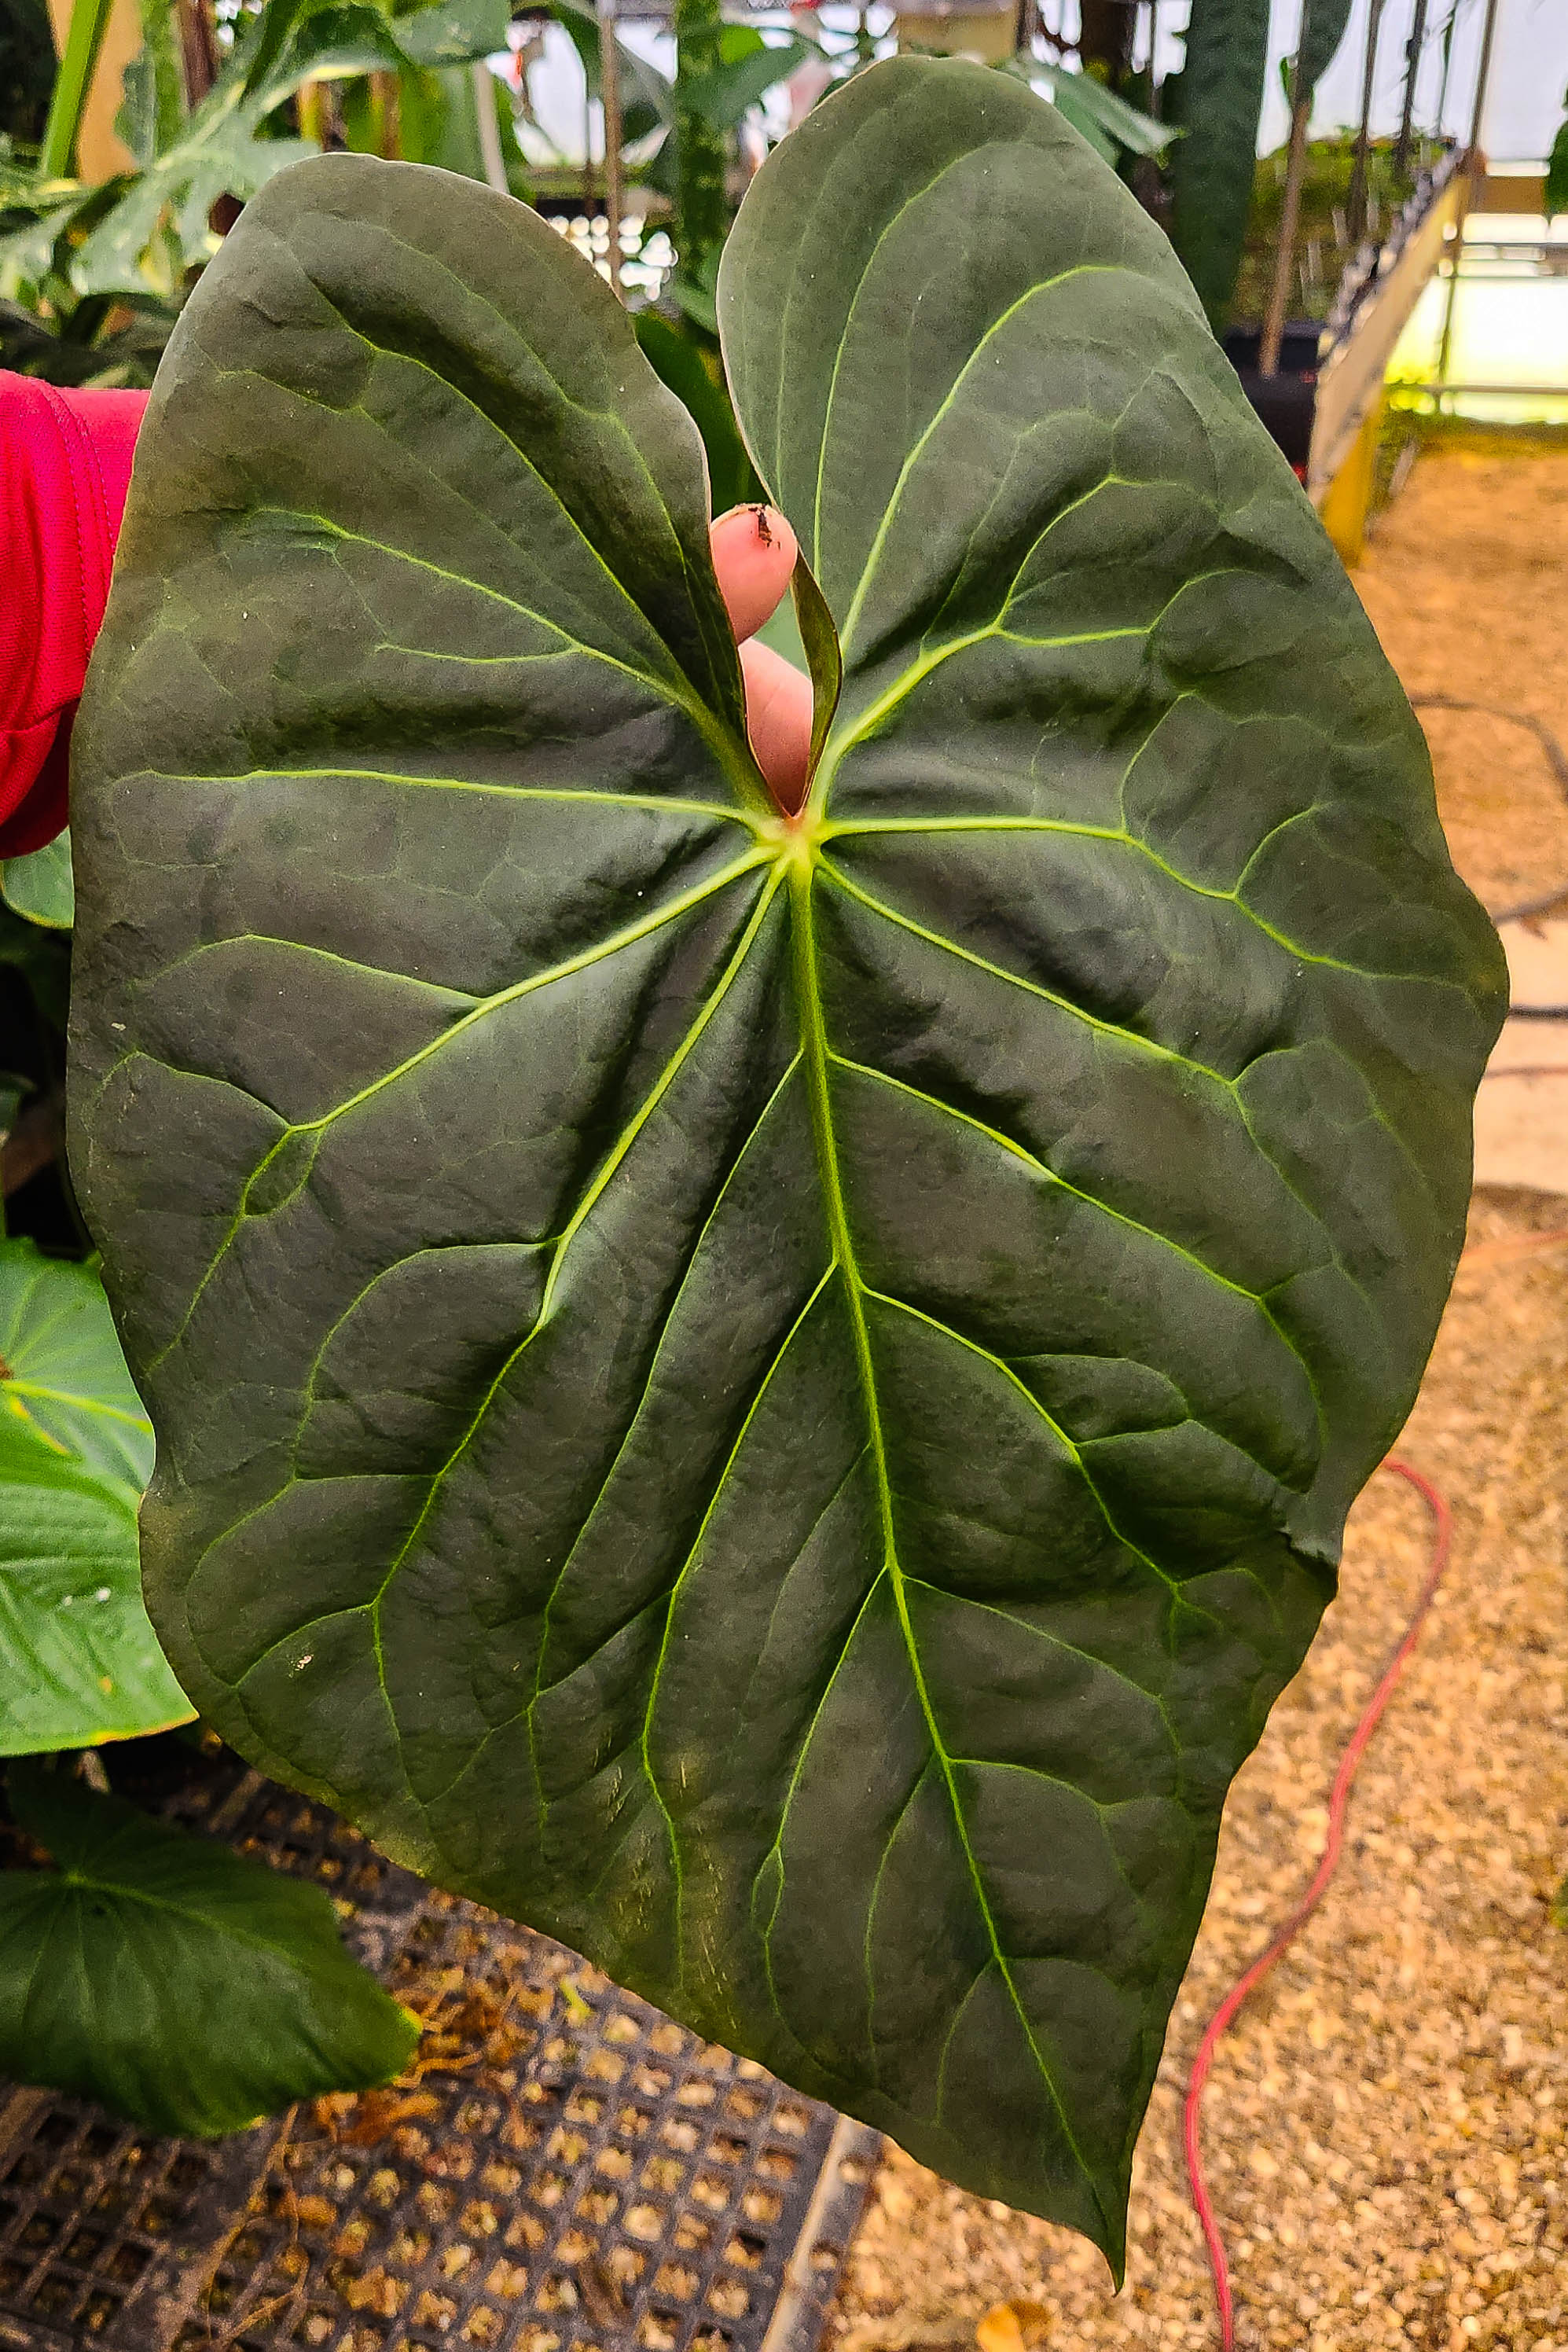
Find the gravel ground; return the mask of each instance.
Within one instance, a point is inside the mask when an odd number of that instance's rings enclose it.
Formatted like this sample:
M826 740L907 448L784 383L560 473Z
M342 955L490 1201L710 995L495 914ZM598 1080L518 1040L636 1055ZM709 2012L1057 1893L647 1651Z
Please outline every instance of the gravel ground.
M1422 457L1403 494L1384 518L1354 580L1392 662L1413 697L1441 695L1527 714L1545 725L1568 752L1568 453L1520 456L1479 439L1475 446L1438 447ZM1439 804L1456 861L1481 898L1494 911L1568 884L1568 801L1535 734L1489 711L1452 711L1424 706L1419 711L1433 751Z
M1401 1454L1437 1481L1455 1511L1453 1559L1428 1627L1360 1772L1343 1866L1321 1909L1221 2045L1205 2103L1205 2147L1211 2192L1230 2253L1240 2346L1568 2351L1568 1937L1550 1906L1568 1864L1568 1248L1531 1240L1568 1223L1563 1202L1533 1192L1478 1192L1467 1257ZM980 2344L982 2351L1218 2344L1211 2289L1178 2148L1182 2087L1203 2022L1305 1886L1326 1832L1326 1800L1338 1759L1406 1619L1428 1553L1424 1507L1402 1483L1376 1478L1353 1515L1340 1599L1228 1802L1212 1899L1174 2023L1135 2168L1127 2287L1115 2298L1102 2258L1071 2234L958 2192L892 2149L877 2179L830 2331L833 2352ZM1423 460L1357 581L1407 688L1524 707L1561 730L1568 706L1568 457L1509 458L1448 450ZM1444 814L1460 866L1493 907L1568 880L1568 814L1533 738L1498 720L1428 712Z

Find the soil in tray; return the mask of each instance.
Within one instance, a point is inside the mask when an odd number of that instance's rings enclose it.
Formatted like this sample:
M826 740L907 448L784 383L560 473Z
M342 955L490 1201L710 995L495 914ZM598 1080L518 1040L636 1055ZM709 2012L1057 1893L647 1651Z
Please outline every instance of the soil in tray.
M1240 2347L1568 2352L1568 1931L1552 1918L1552 1897L1568 1867L1568 1247L1529 1247L1532 1235L1568 1226L1562 1199L1501 1192L1477 1195L1467 1258L1400 1454L1436 1479L1455 1509L1455 1552L1437 1607L1360 1772L1342 1869L1321 1910L1222 2044L1206 2099L1204 2139L1211 2191L1230 2252ZM833 2318L833 2352L968 2344L988 2308L1025 2302L1023 2340L1073 2348L1218 2347L1211 2290L1178 2148L1182 2092L1202 2024L1304 1888L1322 1847L1333 1771L1406 1616L1427 1559L1427 1526L1413 1493L1375 1478L1352 1517L1341 1598L1231 1796L1209 1910L1178 2008L1135 2165L1127 2289L1114 2299L1102 2258L1069 2234L960 2193L894 2152L879 2175ZM1406 687L1533 712L1560 729L1568 708L1568 457L1506 457L1484 445L1425 456L1356 581ZM1501 718L1427 710L1443 813L1460 869L1492 907L1568 880L1568 809L1535 739Z

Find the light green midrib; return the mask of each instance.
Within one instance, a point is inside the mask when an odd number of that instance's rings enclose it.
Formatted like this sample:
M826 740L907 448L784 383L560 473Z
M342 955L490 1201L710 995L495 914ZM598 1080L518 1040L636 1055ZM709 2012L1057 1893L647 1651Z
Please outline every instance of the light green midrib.
M839 1168L832 1109L825 1015L817 974L811 871L797 868L790 880L797 1005L811 1099L819 1169L833 1251L849 1310L852 1343L868 1424L884 1543L883 1562L926 1731L945 1782L955 1824L992 1956L1040 2075L1057 2114L1063 2138L1109 2228L1113 2225L1092 2171L1082 2155L1059 2089L1042 2054L1002 1948L969 1835L949 1757L937 1725L904 1589L873 1359L864 1311L864 1296Z
M149 1437L152 1434L152 1425L145 1416L110 1405L93 1397L55 1389L16 1375L0 1381L0 1402L12 1396L28 1396L75 1409L99 1418L122 1423Z
M286 1946L211 1916L191 1905L151 1894L145 1890L67 1866L56 1874L62 1884L87 1895L101 1894L116 1897L138 1907L168 1915L201 1927L221 1938L277 1958L296 1971L301 1965Z
M323 767L284 766L222 772L144 771L161 783L246 786L274 782L355 782L465 793L480 797L593 807L632 807L656 814L695 815L746 824L754 831L772 820L758 810L719 802L672 795L626 793L591 786L556 788L510 785L471 778L436 776L347 763Z

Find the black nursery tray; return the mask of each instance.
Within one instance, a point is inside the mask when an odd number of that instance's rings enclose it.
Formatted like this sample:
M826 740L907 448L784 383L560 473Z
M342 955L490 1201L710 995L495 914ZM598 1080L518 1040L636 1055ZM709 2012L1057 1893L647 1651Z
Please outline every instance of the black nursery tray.
M80 2101L31 2089L0 2093L0 2352L431 2352L458 2345L489 2352L812 2352L879 2149L878 2135L787 2090L759 2067L704 2042L542 1937L426 1889L329 1813L232 1766L204 1775L162 1810L329 1888L344 1908L347 1937L366 1963L440 2002L444 2017L502 2020L501 2063L444 2042L413 2095L304 2110L215 2144L159 2140Z

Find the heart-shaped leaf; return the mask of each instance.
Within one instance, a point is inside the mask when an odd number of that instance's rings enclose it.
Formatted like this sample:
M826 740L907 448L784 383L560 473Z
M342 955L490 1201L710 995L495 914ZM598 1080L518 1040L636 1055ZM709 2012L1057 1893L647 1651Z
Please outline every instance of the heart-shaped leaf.
M146 1613L141 1586L135 1513L152 1460L152 1430L131 1381L98 1276L89 1267L45 1258L29 1240L0 1241L0 1755L31 1753L133 1736L189 1719L193 1711L170 1670Z
M74 1164L161 1444L144 1524L153 1611L191 1691L253 1759L343 1805L401 1858L549 1929L709 2033L873 2121L960 2181L1082 2228L1119 2260L1131 2148L1207 1885L1222 1797L1331 1593L1343 1512L1408 1408L1453 1266L1468 1188L1468 1107L1502 1005L1497 942L1446 859L1420 734L1306 502L1245 403L1158 231L1051 107L978 68L902 59L858 75L778 149L750 188L721 278L727 362L753 456L811 558L800 605L831 729L798 822L769 808L743 740L737 661L711 575L699 441L594 276L528 214L475 188L337 157L265 191L188 305L156 390L80 743Z
M51 1854L56 1869L0 1874L0 2075L85 2095L156 2131L203 2137L236 2130L301 2098L384 2083L402 2070L418 2041L420 2026L344 1948L331 1901L322 1889L285 1877L213 1842L182 1832L115 1797L97 1796L62 1772L35 1765L11 1768L6 1790L14 1819Z

